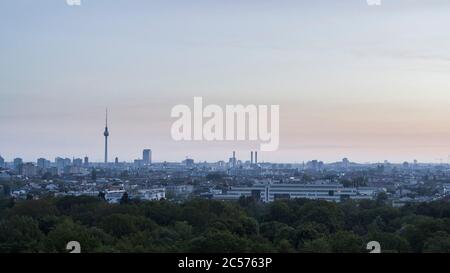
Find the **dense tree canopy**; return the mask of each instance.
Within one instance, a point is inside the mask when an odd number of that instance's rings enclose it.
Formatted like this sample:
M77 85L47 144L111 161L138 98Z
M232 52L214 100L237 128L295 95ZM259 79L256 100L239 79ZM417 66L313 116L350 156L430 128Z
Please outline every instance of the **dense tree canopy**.
M302 199L277 201L269 204L260 203L251 198L242 198L237 202L225 202L197 199L187 201L179 204L166 201L138 202L128 199L120 204L109 204L100 197L63 197L61 198L45 198L37 200L23 200L12 202L6 199L0 200L0 252L66 252L66 244L70 241L79 241L83 252L343 252L367 252L366 245L368 241L379 241L383 252L450 252L450 204L443 201L406 206L401 208L392 208L380 200L370 201L334 203Z

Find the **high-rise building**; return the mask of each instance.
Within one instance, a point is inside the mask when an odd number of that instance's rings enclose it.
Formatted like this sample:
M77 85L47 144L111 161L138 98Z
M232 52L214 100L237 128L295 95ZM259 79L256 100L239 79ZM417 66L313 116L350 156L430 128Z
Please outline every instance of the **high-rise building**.
M342 161L342 165L344 168L348 168L350 163L351 162L347 159L349 158L343 158Z
M104 163L108 163L108 138L109 134L108 125L108 112L106 108L106 118L104 134L105 140L105 148Z
M118 157L115 157L115 163L116 165L120 162L119 161Z
M84 166L87 167L89 166L89 159L86 155L84 158Z
M22 165L22 167L21 174L25 176L30 177L36 176L37 172L36 167L33 163L26 163Z
M187 158L181 162L183 163L181 164L185 164L187 166L193 166L194 164L194 160L189 158Z
M2 168L6 165L5 164L4 158L0 156L0 168Z
M81 158L77 158L73 160L73 165L77 167L82 167L83 163L83 160Z
M138 167L136 168L142 167L143 161L144 160L139 159L135 159L134 162L134 167Z
M152 164L150 163L152 162L151 155L151 149L144 149L143 152L143 161L144 165Z
M15 158L13 162L14 169L17 171L19 171L21 168L23 164L23 160L20 158Z
M37 161L37 167L40 169L46 169L50 167L50 161L45 159L46 158L39 158Z
M57 174L62 174L64 171L65 164L65 160L64 159L60 157L56 157L55 159L55 163L57 171Z
M64 161L64 167L69 166L70 166L72 161L71 160L70 158L65 158Z
M45 158L38 158L37 161L37 167L41 169L44 169L45 167Z

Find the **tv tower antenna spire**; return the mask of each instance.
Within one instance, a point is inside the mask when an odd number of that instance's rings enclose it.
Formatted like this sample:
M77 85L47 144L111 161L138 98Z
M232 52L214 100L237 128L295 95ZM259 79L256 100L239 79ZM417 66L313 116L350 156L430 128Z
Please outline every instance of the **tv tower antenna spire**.
M105 164L108 163L108 138L109 134L108 125L108 110L106 107L106 111L105 128L104 132L105 142L105 149L104 162Z

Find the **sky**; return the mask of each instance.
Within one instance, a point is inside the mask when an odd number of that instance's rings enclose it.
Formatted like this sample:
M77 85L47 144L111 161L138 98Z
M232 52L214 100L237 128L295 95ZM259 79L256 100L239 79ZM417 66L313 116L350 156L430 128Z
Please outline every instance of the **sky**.
M284 162L300 162L315 159L331 162L347 157L354 162L409 161L436 162L449 160L450 150L450 24L450 2L446 0L382 0L380 6L368 6L365 0L311 0L81 0L81 6L68 6L64 0L1 0L0 5L0 155L10 162L16 156L30 162L41 156L53 160L56 156L75 157L89 156L91 161L103 161L104 108L109 108L109 148L110 160L117 156L121 162L142 157L142 148L152 148L154 161L180 161L187 157L200 161L226 160L234 149L239 159L249 160L251 150L259 150L259 141L232 142L173 141L170 130L174 120L170 115L171 108L178 104L193 105L194 96L202 96L205 104L280 105L280 145L276 152L259 152L259 161Z

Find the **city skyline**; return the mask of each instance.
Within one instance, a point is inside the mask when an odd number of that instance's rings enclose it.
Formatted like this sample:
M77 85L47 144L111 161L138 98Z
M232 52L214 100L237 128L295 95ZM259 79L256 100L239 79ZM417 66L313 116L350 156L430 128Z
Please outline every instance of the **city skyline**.
M190 104L194 96L202 96L207 104L280 104L280 143L278 152L259 152L260 161L301 163L313 159L334 162L346 157L356 162L413 161L436 163L447 162L450 149L449 103L450 39L441 26L450 24L448 1L385 1L379 6L369 6L362 0L337 1L245 1L231 4L226 1L150 1L136 0L131 3L118 1L83 1L81 6L69 6L63 1L31 1L19 0L0 2L0 97L0 155L9 161L18 156L30 162L40 157L53 158L57 156L80 157L87 155L95 162L104 162L105 137L100 130L104 123L104 108L109 107L111 135L108 139L108 155L111 162L116 156L128 162L140 157L143 147L151 147L156 161L179 161L187 156L202 161L212 162L226 158L232 150L245 154L258 149L258 143L245 141L229 142L175 142L170 135L170 109L177 104Z
M254 151L250 149L245 149L243 150L237 150L240 155L245 154L247 155L237 158L235 150L231 152L231 158L228 153L221 158L210 160L204 160L196 158L193 156L185 156L181 159L169 160L156 160L155 163L172 162L180 162L187 158L193 159L197 162L205 162L212 163L222 161L227 162L227 159L233 158L234 161L239 160L243 162L250 161L253 165L253 160L257 160L257 153L265 153L257 150ZM90 158L89 154L79 155L73 155L69 156L60 154L48 157L41 155L33 159L19 156L13 156L10 160L6 160L0 153L0 157L6 162L12 163L15 159L20 159L24 162L36 162L42 159L46 159L46 160L54 158L55 160L59 158L63 159L66 158L73 159ZM103 150L104 154L103 161L95 159L94 161L90 161L90 163L115 163L108 158L108 139L109 135L108 122L108 110L106 107L105 118L105 126L103 134L104 140L104 146ZM142 158L137 157L135 158L120 160L120 155L116 154L112 157L120 162L131 163L136 160L142 160L146 164L152 163L152 149L144 148L142 153ZM273 161L268 158L259 162L276 163L290 163L299 164L314 160L323 161L325 164L330 163L339 162L342 160L347 160L347 157L343 156L339 159L329 161L318 158L311 158L299 161ZM363 164L371 164L387 162L395 164L401 164L405 162L418 162L417 158L397 161L392 161L386 157L385 159L376 161L353 161L354 163ZM435 158L434 161L422 161L419 163L432 164L438 163L441 164L450 164L450 154L445 158ZM245 142L249 143L251 141L239 141L240 143ZM211 143L221 143L216 140ZM267 152L264 154L273 154L273 152Z

